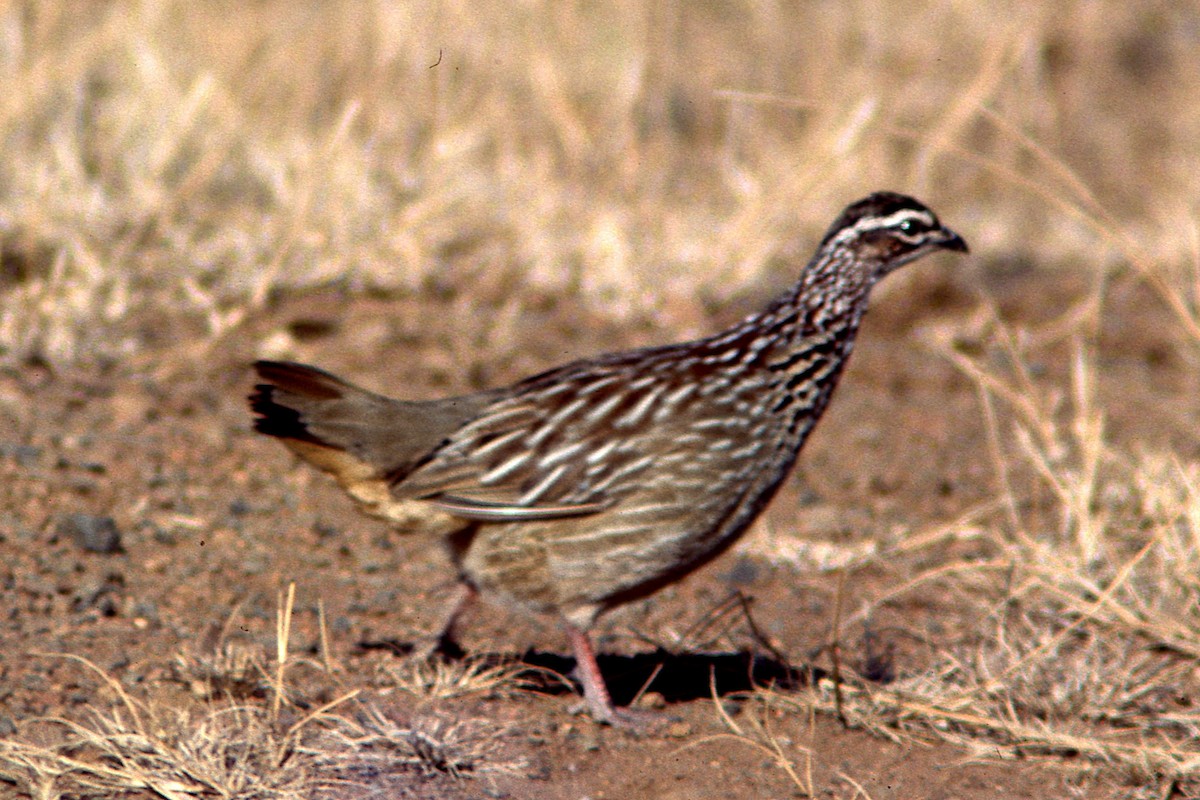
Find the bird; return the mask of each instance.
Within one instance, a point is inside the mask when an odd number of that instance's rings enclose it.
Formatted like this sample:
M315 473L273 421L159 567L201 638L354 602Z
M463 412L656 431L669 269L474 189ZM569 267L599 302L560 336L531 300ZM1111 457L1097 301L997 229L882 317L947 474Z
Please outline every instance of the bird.
M692 341L608 353L574 361L502 387L425 402L395 399L366 390L315 367L293 362L260 360L253 364L260 381L249 398L257 432L282 440L296 455L327 472L369 513L384 518L403 532L423 532L441 540L462 581L460 597L443 625L443 640L452 634L462 608L476 595L519 612L557 617L571 644L585 701L595 721L638 728L637 712L614 706L587 632L602 613L673 584L727 550L763 511L789 473L806 439L826 409L853 348L874 285L897 268L935 251L969 252L966 242L921 202L902 194L881 190L847 206L828 229L795 283L761 310L723 331Z

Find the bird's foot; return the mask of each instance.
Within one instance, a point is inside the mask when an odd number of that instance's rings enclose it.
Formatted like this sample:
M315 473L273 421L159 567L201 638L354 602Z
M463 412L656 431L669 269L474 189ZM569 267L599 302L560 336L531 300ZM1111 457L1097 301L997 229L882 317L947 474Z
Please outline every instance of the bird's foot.
M643 709L609 707L600 709L593 708L591 703L585 700L573 706L571 712L577 714L586 713L598 723L618 729L635 736L653 736L663 733L673 720L663 712Z

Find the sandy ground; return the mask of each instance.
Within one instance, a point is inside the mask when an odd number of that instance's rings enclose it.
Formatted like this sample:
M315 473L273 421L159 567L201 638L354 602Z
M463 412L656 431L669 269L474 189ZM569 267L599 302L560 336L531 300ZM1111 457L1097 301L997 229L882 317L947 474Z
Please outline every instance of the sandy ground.
M605 619L596 631L607 679L628 699L665 663L649 696L674 723L658 735L637 739L571 713L576 699L547 677L444 700L413 695L393 677L413 660L403 653L436 625L453 578L437 546L361 516L329 480L295 461L281 446L251 433L244 398L250 387L249 361L270 341L287 336L291 354L393 394L422 398L506 380L577 354L659 340L649 326L619 329L563 305L530 313L502 363L474 364L449 356L446 343L464 326L454 297L345 301L332 292L288 300L212 348L188 345L188 332L151 313L133 321L146 340L162 341L153 358L58 374L37 365L0 373L0 632L0 735L28 731L37 717L82 718L117 701L109 679L146 703L201 710L214 701L203 665L235 644L261 665L274 658L279 593L295 583L287 712L297 716L357 689L398 719L480 720L499 737L486 763L515 765L510 772L468 779L412 774L402 790L418 797L473 797L483 791L532 798L789 797L809 781L817 797L923 798L1120 797L1132 790L1109 777L1079 777L1070 757L987 763L986 741L973 753L925 737L888 739L820 715L771 710L745 694L748 658L758 656L757 682L786 676L785 666L826 675L840 573L779 554L816 541L835 553L933 530L996 496L975 387L922 342L931 325L962 327L985 293L1015 322L1036 326L1088 291L1069 272L1002 272L936 258L879 293L840 393L801 458L801 467L766 516L738 548L683 583ZM933 590L912 590L880 604L874 600L934 565L988 556L985 542L950 536L896 557L867 558L846 569L840 642L843 662L881 683L921 669L933 652L968 640L981 621L976 608ZM1196 374L1173 346L1166 315L1146 290L1130 279L1114 286L1101 337L1102 386L1114 439L1167 444L1195 456L1200 408ZM570 648L551 623L481 606L468 618L462 643L470 657L527 662L568 673ZM258 680L220 690L260 704L271 692ZM738 736L734 729L769 731L779 753ZM732 660L716 692L727 695L718 710L709 685L710 672ZM742 609L724 606L737 592L747 597L756 633ZM718 326L754 305L749 301L704 324ZM1066 355L1038 368L1065 375ZM324 615L327 646L322 647L318 610ZM101 674L65 654L87 658Z

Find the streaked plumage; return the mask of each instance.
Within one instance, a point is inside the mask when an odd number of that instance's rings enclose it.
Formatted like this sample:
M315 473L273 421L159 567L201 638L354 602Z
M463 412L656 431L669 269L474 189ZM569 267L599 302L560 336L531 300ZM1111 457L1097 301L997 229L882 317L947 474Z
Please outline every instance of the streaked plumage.
M329 472L368 510L406 528L443 534L464 580L486 596L516 607L560 616L572 637L588 701L598 719L617 720L583 632L600 612L670 584L727 549L760 513L790 470L805 439L826 407L852 346L873 285L892 269L939 248L965 252L966 244L915 199L892 193L876 193L848 207L832 225L796 285L758 313L727 330L697 341L609 354L564 365L507 387L431 402L405 402L370 393L314 368L292 363L257 362L262 381L251 399L258 431L280 438L298 454Z

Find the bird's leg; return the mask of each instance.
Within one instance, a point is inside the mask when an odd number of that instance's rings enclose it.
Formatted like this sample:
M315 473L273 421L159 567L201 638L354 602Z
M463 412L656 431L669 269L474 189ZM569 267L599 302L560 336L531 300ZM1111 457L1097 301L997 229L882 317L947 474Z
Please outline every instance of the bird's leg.
M612 724L618 716L598 665L594 651L586 632L568 622L563 622L576 659L575 673L583 686L585 699L592 715L597 721Z
M614 705L598 665L589 637L584 631L573 624L564 620L564 625L573 649L576 661L575 675L583 685L585 701L595 721L639 733L654 732L667 718L652 712L627 709L617 709Z
M473 603L478 596L477 590L469 582L463 581L457 585L453 595L447 603L443 620L434 636L418 651L418 655L426 657L437 655L450 659L461 658L465 653L457 640L456 631L462 615Z

